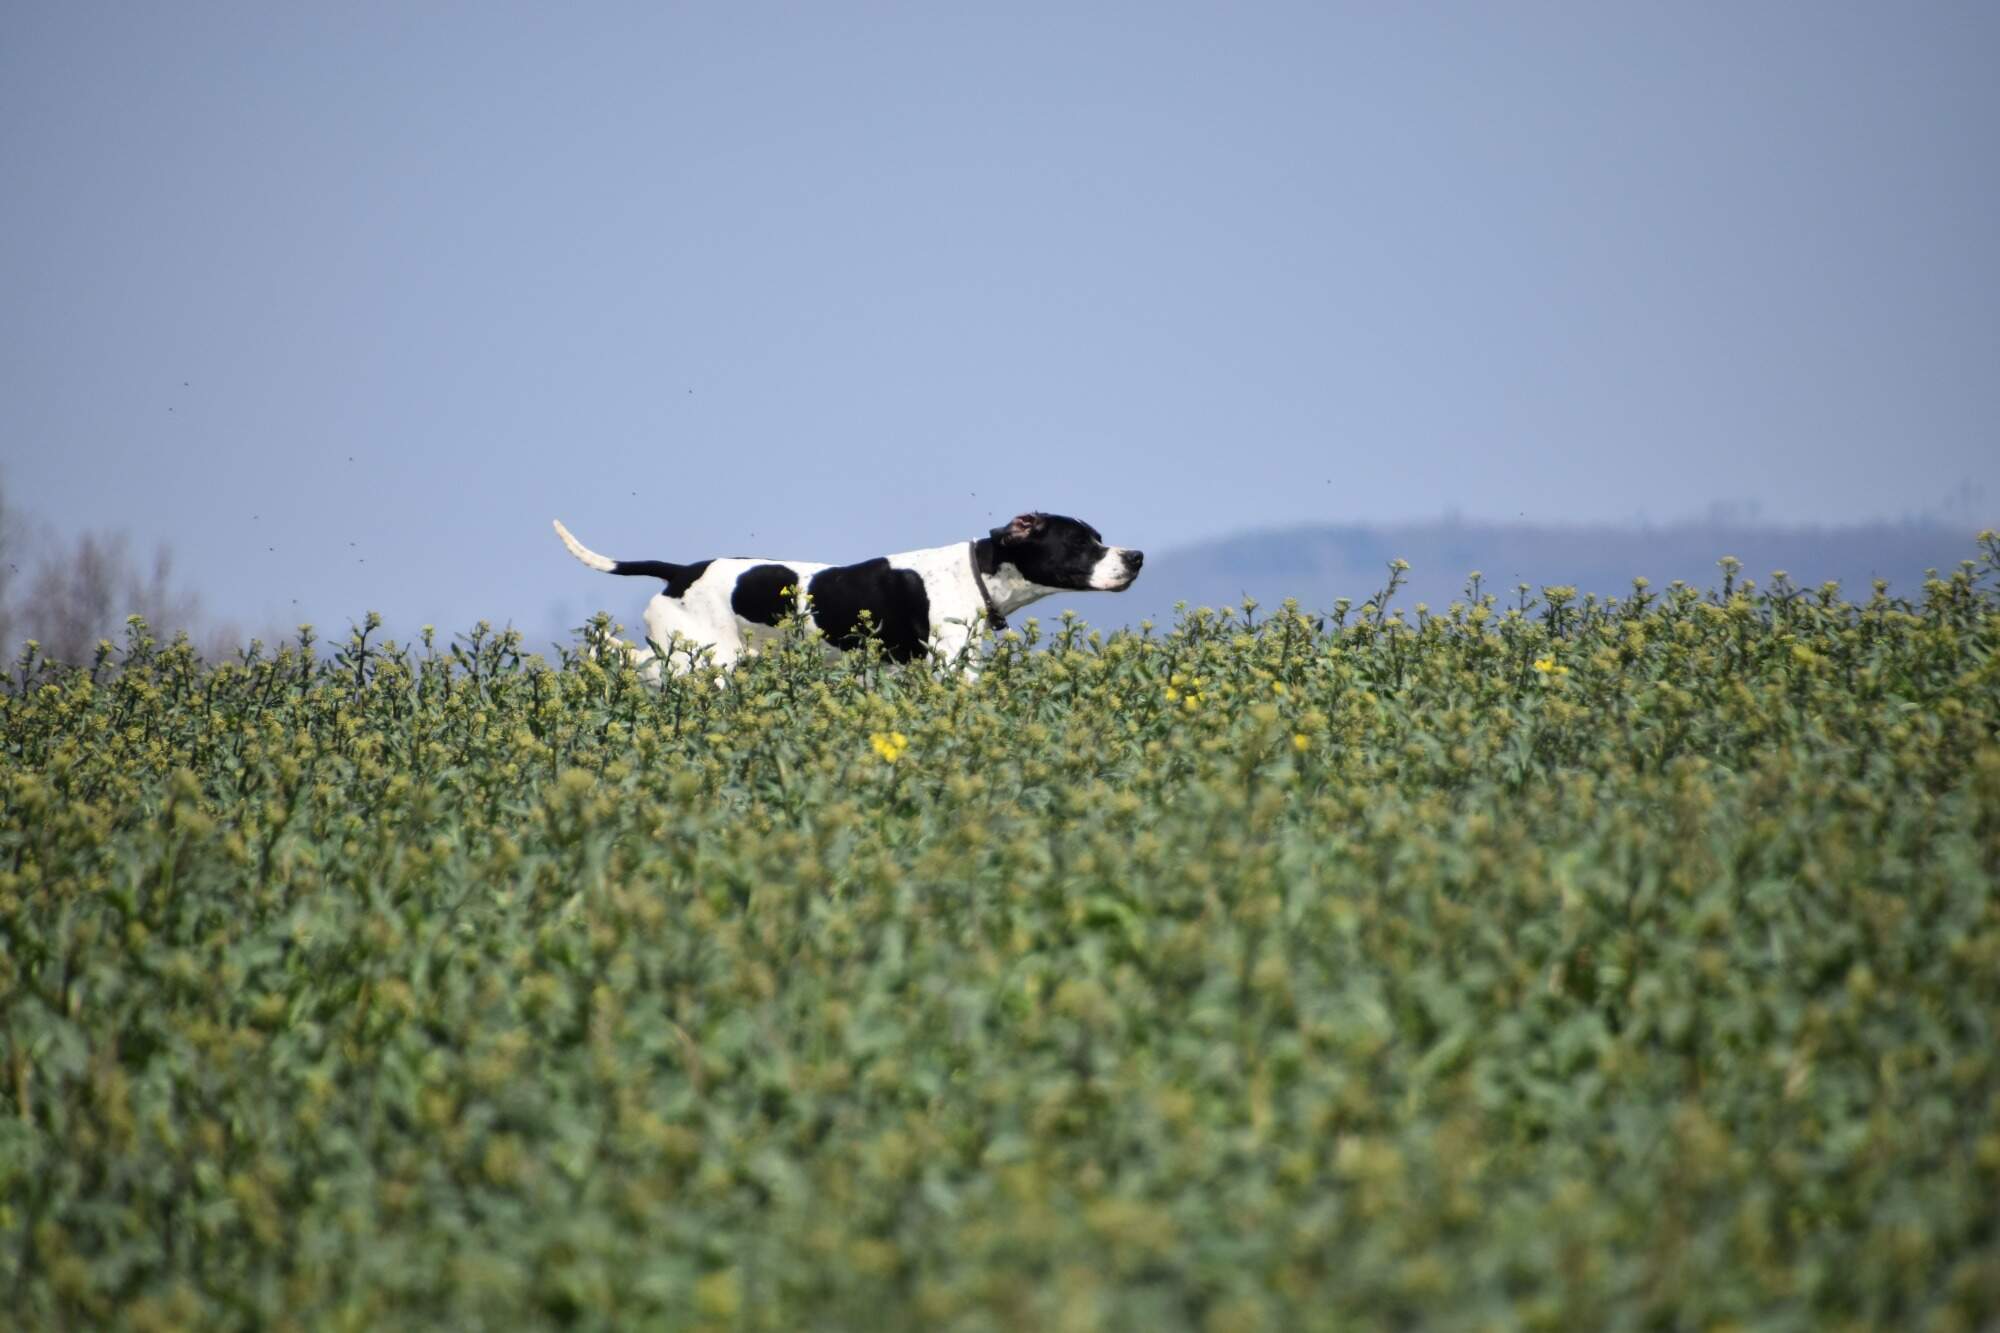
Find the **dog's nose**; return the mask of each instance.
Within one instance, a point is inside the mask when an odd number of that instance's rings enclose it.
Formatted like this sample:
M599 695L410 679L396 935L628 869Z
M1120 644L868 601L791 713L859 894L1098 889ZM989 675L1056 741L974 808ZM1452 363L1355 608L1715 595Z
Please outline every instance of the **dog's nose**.
M1144 561L1144 552L1134 549L1127 549L1124 554L1125 563L1134 573L1140 569Z

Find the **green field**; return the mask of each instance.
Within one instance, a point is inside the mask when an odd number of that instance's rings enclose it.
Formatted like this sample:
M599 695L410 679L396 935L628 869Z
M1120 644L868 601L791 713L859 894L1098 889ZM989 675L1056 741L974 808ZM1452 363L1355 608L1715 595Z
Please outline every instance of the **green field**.
M490 631L445 644L288 647L215 668L135 632L91 673L16 667L0 703L0 1322L26 1328L1242 1329L1316 1327L1651 1329L1993 1328L2000 1312L2000 539L1986 533L1975 559L1904 599L1738 578L1594 601L1557 588L1406 611L1257 609L1104 640L1067 621L1004 643L976 682L789 643L716 685L701 675L655 687L588 658L548 664Z

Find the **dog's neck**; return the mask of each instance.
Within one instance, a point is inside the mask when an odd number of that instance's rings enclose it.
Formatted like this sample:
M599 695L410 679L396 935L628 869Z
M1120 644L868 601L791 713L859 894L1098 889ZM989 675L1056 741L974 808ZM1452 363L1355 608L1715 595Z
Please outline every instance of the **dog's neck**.
M983 579L994 610L1002 617L1009 616L1058 590L1030 582L1013 563L999 560L992 537L976 539L973 545L974 565Z

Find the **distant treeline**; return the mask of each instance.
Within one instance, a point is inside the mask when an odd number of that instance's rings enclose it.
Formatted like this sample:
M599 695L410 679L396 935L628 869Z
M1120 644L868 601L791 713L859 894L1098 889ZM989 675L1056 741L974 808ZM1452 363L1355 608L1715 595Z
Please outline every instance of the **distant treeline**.
M1719 560L1730 555L1742 562L1742 576L1762 584L1777 570L1805 589L1836 580L1850 599L1867 597L1874 579L1887 579L1897 593L1916 595L1928 568L1947 572L1975 554L1976 524L1961 528L1933 522L1881 523L1836 527L1784 527L1746 522L1691 522L1658 526L1509 524L1443 519L1392 525L1319 524L1250 533L1162 551L1132 590L1119 596L1078 598L1072 605L1095 626L1172 622L1174 604L1238 607L1246 593L1268 609L1292 596L1308 609L1328 609L1342 596L1359 605L1385 585L1390 560L1407 560L1411 567L1394 605L1409 608L1422 601L1439 610L1464 597L1469 575L1479 572L1485 590L1511 604L1518 586L1566 585L1601 596L1628 595L1637 576L1660 588L1677 579L1705 589L1720 582Z
M232 626L213 624L204 617L199 596L175 581L172 553L163 543L147 563L133 557L125 534L85 532L70 538L57 537L44 523L7 503L5 491L0 489L0 652L10 664L30 639L38 643L41 657L73 665L88 665L101 639L122 643L127 616L142 615L157 638L164 640L185 630L207 656L232 652L238 635Z

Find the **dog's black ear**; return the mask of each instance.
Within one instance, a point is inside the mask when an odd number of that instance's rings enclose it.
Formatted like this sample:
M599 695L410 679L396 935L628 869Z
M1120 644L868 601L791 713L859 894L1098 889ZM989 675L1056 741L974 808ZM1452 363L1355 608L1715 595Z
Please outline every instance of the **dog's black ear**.
M1046 516L1040 513L1024 513L1014 518L1006 529L1006 539L1012 541L1024 541L1040 534L1046 527Z

